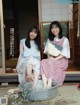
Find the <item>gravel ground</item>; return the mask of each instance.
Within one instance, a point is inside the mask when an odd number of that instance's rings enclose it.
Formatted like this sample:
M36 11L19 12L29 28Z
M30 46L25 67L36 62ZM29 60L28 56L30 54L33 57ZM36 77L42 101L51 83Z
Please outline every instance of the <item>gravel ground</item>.
M77 88L77 85L79 84L64 84L63 86L59 87L58 88L58 93L56 97L52 99L44 101L31 102L27 102L24 100L20 98L19 99L17 94L13 95L10 95L10 96L6 94L9 89L13 89L17 87L19 85L14 85L4 86L0 86L0 97L4 97L4 96L8 97L8 105L80 105L80 92Z

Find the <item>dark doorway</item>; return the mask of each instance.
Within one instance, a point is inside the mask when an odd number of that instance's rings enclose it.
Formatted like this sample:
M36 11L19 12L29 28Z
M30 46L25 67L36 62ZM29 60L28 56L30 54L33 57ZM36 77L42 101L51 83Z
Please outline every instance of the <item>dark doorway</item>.
M14 72L13 69L15 69L17 62L19 54L19 45L20 39L28 37L27 36L27 32L29 28L33 25L37 25L38 27L38 0L28 0L30 1L24 0L3 0L3 9L4 23L5 27L4 31L5 41L5 49L6 65L6 72ZM12 51L11 48L12 46L13 46ZM13 36L13 40L12 38ZM10 44L12 43L12 45Z

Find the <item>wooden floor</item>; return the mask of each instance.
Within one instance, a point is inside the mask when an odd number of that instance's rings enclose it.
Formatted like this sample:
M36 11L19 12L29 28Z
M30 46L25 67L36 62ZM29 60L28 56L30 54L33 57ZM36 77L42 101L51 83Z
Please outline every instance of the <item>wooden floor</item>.
M67 68L68 73L70 71L80 71L80 67L79 67L75 65L69 65L68 70ZM6 68L6 73L15 73L16 72L15 67L17 66L13 67L10 66L10 68Z
M73 65L69 65L68 69L66 70L69 71L80 71L80 66Z

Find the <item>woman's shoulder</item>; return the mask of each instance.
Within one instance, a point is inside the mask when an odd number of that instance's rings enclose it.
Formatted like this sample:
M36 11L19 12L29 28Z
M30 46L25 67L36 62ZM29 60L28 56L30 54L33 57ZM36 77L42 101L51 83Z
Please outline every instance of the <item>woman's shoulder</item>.
M69 44L69 39L68 38L64 36L64 44Z
M49 38L48 37L47 42L51 42Z
M22 39L20 41L21 43L25 42L26 38Z
M48 38L46 41L46 44L49 44L50 42L50 40Z
M27 39L25 38L24 38L19 41L25 41Z
M64 36L63 35L64 41L68 41L70 40L66 37Z

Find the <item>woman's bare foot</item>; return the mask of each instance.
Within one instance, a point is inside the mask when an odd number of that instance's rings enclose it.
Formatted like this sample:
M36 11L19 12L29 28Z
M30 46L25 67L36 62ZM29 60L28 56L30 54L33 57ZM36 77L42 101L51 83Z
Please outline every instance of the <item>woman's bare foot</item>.
M51 88L52 86L51 85L47 85L47 89Z
M52 86L52 79L49 78L48 81L47 88L51 88Z

